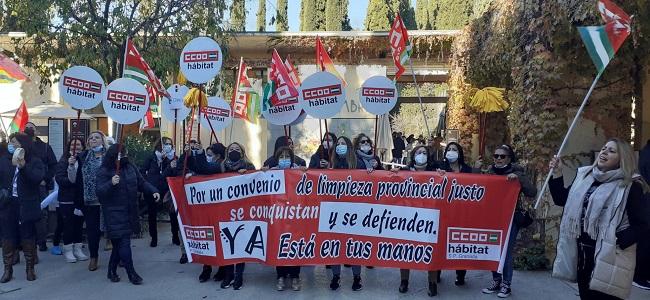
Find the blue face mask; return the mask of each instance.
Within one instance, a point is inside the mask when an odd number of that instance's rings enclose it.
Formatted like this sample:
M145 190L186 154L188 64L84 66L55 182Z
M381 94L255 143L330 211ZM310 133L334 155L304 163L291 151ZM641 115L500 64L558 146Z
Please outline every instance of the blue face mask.
M341 155L346 155L348 150L347 147L347 145L337 145L336 148L336 154Z
M8 144L8 151L11 155L12 154L15 152L15 146L12 144Z
M289 159L279 159L278 163L278 167L281 169L287 169L291 167L291 160Z
M162 149L164 153L168 153L172 151L173 148L172 145L165 144L167 145L163 145Z
M96 153L104 151L103 150L103 146L101 145L97 146L96 146L92 148L92 151Z

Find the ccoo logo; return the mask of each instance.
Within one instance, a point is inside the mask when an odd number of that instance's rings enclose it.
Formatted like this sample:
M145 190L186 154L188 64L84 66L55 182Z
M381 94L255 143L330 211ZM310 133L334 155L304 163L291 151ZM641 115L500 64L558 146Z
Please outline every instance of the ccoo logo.
M144 105L145 103L146 96L144 95L137 94L120 91L109 90L107 99L111 101L128 103L140 105Z
M81 89L84 90L95 93L100 93L103 86L99 83L93 82L72 77L68 76L64 76L63 81L63 85L68 87Z
M188 63L197 62L214 61L218 61L219 58L218 51L214 50L209 50L211 51L201 51L185 52L183 55L183 62Z

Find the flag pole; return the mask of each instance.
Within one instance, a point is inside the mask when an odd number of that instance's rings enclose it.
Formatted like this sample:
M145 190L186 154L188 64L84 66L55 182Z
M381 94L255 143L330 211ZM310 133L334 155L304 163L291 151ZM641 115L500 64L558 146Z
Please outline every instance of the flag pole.
M565 147L569 137L571 133L575 127L579 118L585 107L594 89L604 70L598 73L588 91L588 92L583 100L581 105L576 114L566 134L556 155L559 158ZM537 209L540 203L540 201L545 191L548 186L549 181L553 173L554 168L551 168L548 173L542 187L539 191L534 207L534 209Z
M118 144L118 157L122 150L123 144L122 138L124 125L122 124L118 124L118 129L119 127L118 134L116 140ZM124 71L126 67L126 61L130 36L127 36L124 47L123 64L121 72L121 77L124 78ZM119 175L120 169L120 161L116 159L116 175L120 176Z
M424 120L425 125L427 130L428 138L431 138L431 132L429 127L427 118L425 114L424 109L423 103L421 97L420 90L417 82L415 73L411 58L410 59L410 55L408 59L413 79L415 86L416 92L420 106L421 110Z

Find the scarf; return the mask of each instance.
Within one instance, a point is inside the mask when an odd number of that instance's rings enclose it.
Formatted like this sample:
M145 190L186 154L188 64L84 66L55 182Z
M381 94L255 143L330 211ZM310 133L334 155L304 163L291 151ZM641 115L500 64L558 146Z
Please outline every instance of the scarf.
M241 159L235 162L233 162L229 159L226 158L226 160L224 160L224 166L225 172L228 172L237 171L241 169L245 169L245 166L244 159Z
M96 176L101 166L102 161L102 157L96 157L94 151L88 151L86 157L85 161L82 167L83 184L84 192L84 203L88 205L94 204L98 204L98 199L96 193Z
M374 160L375 160L374 156L371 152L367 154L360 150L356 150L356 152L357 156L361 158L365 165L365 168L368 169L374 169L372 162Z
M572 238L577 238L583 232L587 233L592 239L596 239L600 233L605 231L610 217L614 210L614 202L617 194L616 189L621 185L624 175L621 169L612 170L603 172L594 166L585 176L583 180L577 180L571 188L567 200L561 222L561 232ZM583 215L583 208L585 197L595 181L602 183L591 193L588 199L587 208ZM581 229L581 220L583 220Z

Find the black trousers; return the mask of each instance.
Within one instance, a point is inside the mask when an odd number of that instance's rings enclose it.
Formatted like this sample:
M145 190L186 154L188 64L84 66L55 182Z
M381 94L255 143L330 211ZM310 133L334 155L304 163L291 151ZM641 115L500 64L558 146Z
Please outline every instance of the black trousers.
M647 238L641 238L637 243L637 253L636 257L637 257L635 273L635 280L650 280L650 240Z
M239 263L235 265L229 265L223 266L224 269L226 274L232 276L242 276L245 268L245 263Z
M61 209L60 207L57 207L55 212L56 216L56 225L53 237L53 246L59 246L62 236L64 228L63 225L63 218L62 214Z
M18 245L20 240L35 240L36 225L35 227L36 221L20 222L19 216L20 214L20 204L19 199L12 196L7 205L3 210L0 216L0 220L2 232L1 233L2 239L11 240Z
M595 266L595 247L583 244L578 240L578 260L577 279L580 297L583 300L608 300L621 299L598 291L590 290L589 287L589 283L591 279L591 275Z
M158 236L157 225L157 218L159 203L156 202L152 195L145 195L145 198L147 205L148 224L150 237L157 241ZM173 209L169 211L171 230L173 237L178 237L179 231L179 226L177 218L177 215Z
M299 278L301 267L299 266L279 266L275 268L277 273L277 278L287 278L285 277L292 278Z
M100 223L100 205L86 205L83 210L84 218L86 225L86 231L90 256L92 258L98 258L99 245L101 236Z
M46 242L48 231L48 221L49 217L48 213L47 209L41 210L42 216L40 220L35 223L35 230L36 240L37 244L45 244ZM38 185L41 200L45 199L48 195L47 187L43 185Z
M130 236L126 236L119 238L111 238L111 240L113 247L109 261L109 266L115 267L121 260L126 270L130 272L134 270L133 263L131 247L131 243Z
M61 218L61 222L57 224L57 229L62 227L62 232L63 244L66 245L77 243L82 243L82 234L84 218L80 216L74 215L74 205L70 204L60 204L60 206L57 210L60 214ZM59 245L56 242L55 245Z

